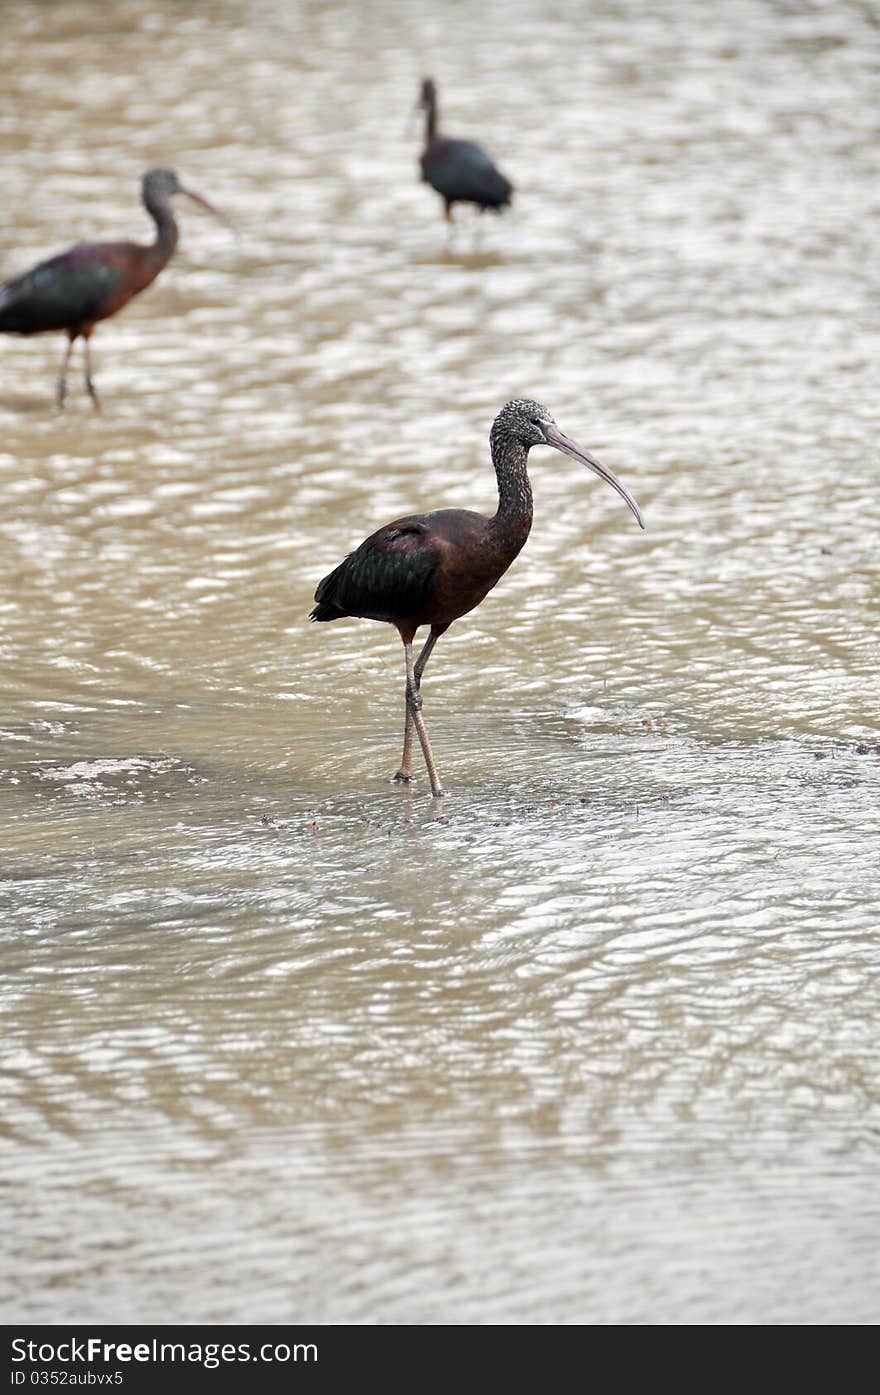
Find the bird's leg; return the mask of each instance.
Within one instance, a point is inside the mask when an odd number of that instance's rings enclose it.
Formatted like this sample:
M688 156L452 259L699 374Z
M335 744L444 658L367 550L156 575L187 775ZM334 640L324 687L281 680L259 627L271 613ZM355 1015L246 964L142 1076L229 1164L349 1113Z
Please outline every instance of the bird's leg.
M442 628L432 628L431 632L424 645L414 666L414 674L416 686L419 690L422 675L432 651L441 634L445 631L446 625Z
M482 235L484 228L484 208L479 208L476 215L476 219L474 223L474 229L472 249L475 254L481 249L483 240Z
M409 784L412 780L412 749L414 726L409 706L408 700L406 706L405 728L403 750L399 769L392 778L394 782Z
M67 391L67 374L70 360L75 340L75 336L69 336L67 347L57 382L57 405L59 410L63 410L65 403Z
M89 335L84 335L84 361L85 383L88 393L91 398L96 411L101 411L101 403L91 373L90 342Z
M407 678L406 693L407 710L410 715L421 745L431 785L433 798L440 797L445 793L440 782L439 775L433 757L427 732L422 713L422 700L416 678L411 641L404 640Z
M452 249L455 238L455 231L456 225L453 215L453 204L447 201L445 204L445 217L447 229L446 247L448 251Z
M410 783L412 779L412 751L414 724L408 700L407 700L403 751L399 769L393 778L395 782ZM414 666L414 681L416 692L420 690L421 677L434 646L443 629L432 630L424 645Z

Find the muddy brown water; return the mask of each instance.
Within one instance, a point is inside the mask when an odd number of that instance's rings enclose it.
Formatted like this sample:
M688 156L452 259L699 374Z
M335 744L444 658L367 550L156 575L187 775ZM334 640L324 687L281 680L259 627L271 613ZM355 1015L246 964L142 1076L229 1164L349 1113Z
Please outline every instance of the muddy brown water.
M136 184L149 164L167 163L238 222L240 240L184 205L180 250L157 284L93 339L104 416L93 417L76 378L66 415L51 410L60 338L0 341L1 722L4 1279L6 1320L875 1322L880 1294L878 1159L878 397L880 173L876 111L880 34L871 6L759 4L635 3L182 4L9 2L0 10L3 276L81 236L145 235ZM365 532L402 512L441 505L494 506L486 433L510 395L534 395L631 485L647 517L642 535L618 498L564 457L534 451L535 530L499 589L442 640L425 681L425 711L449 798L391 787L402 728L402 657L395 632L369 623L309 626L313 586ZM483 140L518 188L509 216L462 222L449 245L437 197L416 180L418 78L436 75L444 127Z

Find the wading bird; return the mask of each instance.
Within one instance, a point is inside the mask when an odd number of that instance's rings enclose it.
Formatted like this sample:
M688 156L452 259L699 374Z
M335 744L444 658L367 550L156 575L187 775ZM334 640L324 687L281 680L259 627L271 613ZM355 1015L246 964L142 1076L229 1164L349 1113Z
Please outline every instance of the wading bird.
M310 620L331 621L350 616L387 622L396 626L405 647L406 679L406 712L403 754L395 780L411 782L413 731L418 734L434 797L444 794L422 714L421 677L435 644L452 622L478 606L518 555L529 535L534 510L526 460L531 447L548 445L582 463L617 491L643 528L642 514L634 498L609 469L560 431L548 410L533 400L508 401L496 418L490 433L491 455L497 478L498 508L493 518L462 509L444 509L402 518L375 531L319 584ZM413 640L419 626L430 625L430 633L416 661L413 657Z
M24 335L64 330L69 341L57 385L58 407L64 406L67 388L67 371L76 338L83 338L85 386L97 410L101 405L91 373L89 340L96 323L116 313L158 276L173 254L178 241L178 227L170 206L173 195L184 195L232 228L228 219L201 196L182 186L175 172L162 168L149 170L142 178L142 200L156 227L156 240L147 245L126 241L80 243L0 286L0 332Z
M513 186L499 171L482 148L471 141L445 138L437 130L437 100L435 83L430 77L423 81L418 105L426 113L426 144L420 159L422 178L440 194L444 201L446 219L451 222L453 205L457 202L475 203L482 211L489 208L499 211L511 202Z

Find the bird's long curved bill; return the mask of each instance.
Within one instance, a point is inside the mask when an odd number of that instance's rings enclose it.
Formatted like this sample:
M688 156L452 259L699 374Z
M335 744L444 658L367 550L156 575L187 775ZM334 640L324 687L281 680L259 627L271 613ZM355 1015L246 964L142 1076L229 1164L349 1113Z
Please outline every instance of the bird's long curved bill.
M608 468L603 465L588 452L556 428L544 425L543 428L547 444L581 462L616 491L626 503L632 512L641 528L645 527L641 511L636 501L626 488Z
M208 212L231 231L236 238L240 235L238 229L228 217L203 197L189 189L181 187L178 192L197 204Z

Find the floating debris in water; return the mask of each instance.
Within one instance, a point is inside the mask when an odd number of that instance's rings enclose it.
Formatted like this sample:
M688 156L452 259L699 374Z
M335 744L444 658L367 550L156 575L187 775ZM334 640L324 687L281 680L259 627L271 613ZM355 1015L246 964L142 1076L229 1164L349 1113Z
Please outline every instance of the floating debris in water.
M80 798L109 800L116 805L150 798L168 797L180 790L182 778L189 783L203 783L205 778L197 774L192 766L176 757L162 753L154 756L139 755L117 758L98 758L78 760L68 765L33 766L26 773L33 779Z

